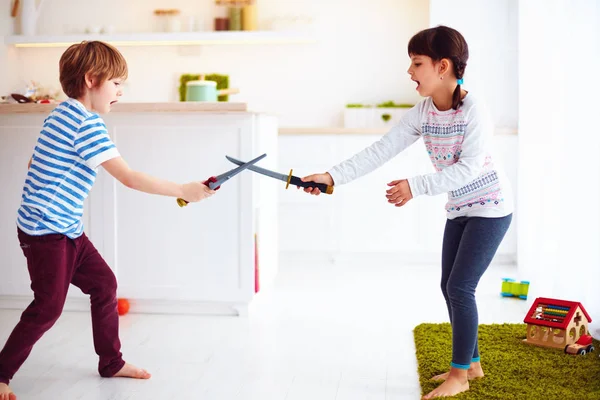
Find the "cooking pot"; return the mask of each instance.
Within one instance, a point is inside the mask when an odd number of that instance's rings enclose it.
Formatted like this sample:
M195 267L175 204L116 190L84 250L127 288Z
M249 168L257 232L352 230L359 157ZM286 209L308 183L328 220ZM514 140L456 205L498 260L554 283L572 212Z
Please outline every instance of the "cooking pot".
M195 80L186 82L186 101L195 101L218 102L218 96L233 94L239 93L239 89L227 89L217 90L217 84L215 81L203 80Z

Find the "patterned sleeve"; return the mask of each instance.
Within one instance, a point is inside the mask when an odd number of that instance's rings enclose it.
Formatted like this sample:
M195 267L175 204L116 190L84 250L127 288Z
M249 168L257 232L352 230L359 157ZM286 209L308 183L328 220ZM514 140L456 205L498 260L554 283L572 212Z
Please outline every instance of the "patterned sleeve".
M360 152L330 169L328 172L332 177L335 185L341 185L349 182L367 174L378 168L397 155L415 142L421 137L420 126L421 109L425 103L421 102L407 112L396 126L395 126L379 140Z
M109 137L105 123L98 115L93 115L86 119L82 124L75 138L74 142L75 150L79 155L91 169L95 169L104 162L120 155L115 145Z

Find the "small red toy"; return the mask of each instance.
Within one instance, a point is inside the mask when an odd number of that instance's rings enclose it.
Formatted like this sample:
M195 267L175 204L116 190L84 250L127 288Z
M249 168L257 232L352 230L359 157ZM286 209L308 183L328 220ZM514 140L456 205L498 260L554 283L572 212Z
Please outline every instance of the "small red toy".
M588 335L584 335L574 344L565 346L564 352L568 354L584 355L590 353L594 351L592 336Z
M122 316L123 315L127 314L130 308L130 305L128 300L123 298L119 298L121 299L118 299L118 314Z

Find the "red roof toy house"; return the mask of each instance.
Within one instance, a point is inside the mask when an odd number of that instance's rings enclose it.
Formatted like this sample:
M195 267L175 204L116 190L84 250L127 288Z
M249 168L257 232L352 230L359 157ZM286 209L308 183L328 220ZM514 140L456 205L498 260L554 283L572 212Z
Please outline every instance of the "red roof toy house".
M588 325L592 320L581 303L547 298L537 298L534 302L524 320L527 325L527 337L524 341L527 343L539 346L564 349L568 345L576 343L582 335L589 335Z

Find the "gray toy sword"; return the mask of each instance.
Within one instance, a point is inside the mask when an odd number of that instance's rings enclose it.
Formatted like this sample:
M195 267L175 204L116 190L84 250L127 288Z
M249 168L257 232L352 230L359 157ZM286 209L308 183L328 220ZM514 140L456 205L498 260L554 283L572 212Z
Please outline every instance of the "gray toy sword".
M255 165L249 165L248 169L266 176L286 182L286 189L291 185L307 188L311 187L314 188L319 188L320 191L327 194L332 194L334 189L333 187L325 184L313 182L303 182L299 177L292 175L293 170L290 170L288 175L283 174L259 167ZM225 156L228 160L237 165L244 165L244 162L236 159L229 156Z
M246 163L243 163L238 167L217 176L213 176L202 183L207 186L211 189L215 191L219 189L221 185L253 164L259 161L268 155L266 153L261 155ZM181 198L177 198L177 204L181 207L185 207L189 202Z

